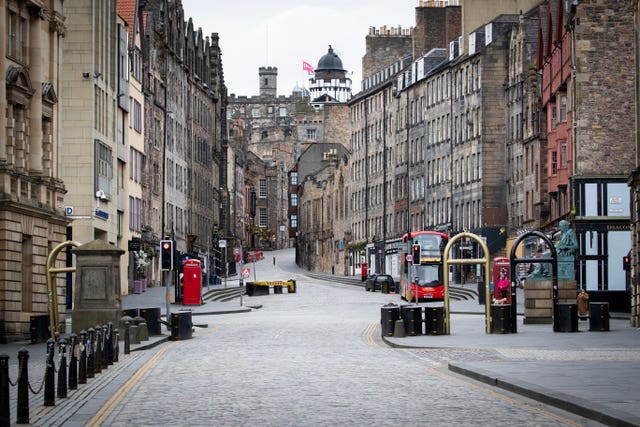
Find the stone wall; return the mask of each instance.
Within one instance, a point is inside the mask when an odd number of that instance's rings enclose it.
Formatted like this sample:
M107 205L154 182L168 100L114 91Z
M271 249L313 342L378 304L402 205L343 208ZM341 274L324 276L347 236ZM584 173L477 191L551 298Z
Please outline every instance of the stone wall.
M575 142L577 159L574 174L578 176L612 174L618 175L623 171L631 171L635 166L634 136L636 124L634 120L636 108L633 89L636 83L633 61L629 60L634 57L634 35L632 2L621 2L614 0L598 0L589 2L580 2L576 15L578 22L575 31L576 76L575 111L577 133Z

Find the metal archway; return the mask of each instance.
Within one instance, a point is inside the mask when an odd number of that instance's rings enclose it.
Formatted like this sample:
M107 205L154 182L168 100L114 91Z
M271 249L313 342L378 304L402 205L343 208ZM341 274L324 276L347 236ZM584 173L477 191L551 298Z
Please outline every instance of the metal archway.
M472 233L466 231L457 235L450 239L444 250L443 258L444 280L444 308L445 334L450 334L450 314L449 291L449 264L457 265L480 264L485 264L485 315L486 333L490 333L490 327L491 323L490 314L490 292L489 288L490 278L490 256L488 247L480 237ZM454 243L464 238L470 238L476 241L482 249L484 254L484 258L466 259L449 259L449 254Z
M73 241L65 241L55 246L47 258L46 271L47 292L48 298L49 322L49 330L51 338L55 339L59 336L58 325L58 310L57 291L54 279L55 274L58 273L75 272L77 267L67 267L57 268L54 266L58 255L60 251L68 246L80 247L80 243Z
M553 329L556 333L559 328L557 319L558 317L558 288L557 265L557 252L552 240L542 232L538 231L529 231L519 236L515 241L511 249L510 255L511 285L511 299L512 333L517 332L516 309L516 265L527 263L533 264L548 263L552 264L552 273L551 277L553 294L552 298L553 310ZM542 239L547 245L550 251L551 257L535 258L517 258L516 253L518 246L527 238L533 236Z

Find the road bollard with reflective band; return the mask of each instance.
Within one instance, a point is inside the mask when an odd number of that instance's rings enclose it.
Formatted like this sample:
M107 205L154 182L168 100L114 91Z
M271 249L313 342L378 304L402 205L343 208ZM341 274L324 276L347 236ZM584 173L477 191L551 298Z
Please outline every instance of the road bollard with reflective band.
M18 385L17 410L17 424L29 424L29 388L28 367L29 351L23 348L18 353L19 366Z
M93 366L95 374L101 373L102 369L102 329L100 325L97 325L95 329L94 363Z
M55 343L54 339L50 338L47 341L47 354L45 374L44 397L44 406L55 406L55 382L54 361Z
M95 331L92 327L88 329L87 355L87 378L94 378L95 371L94 368L95 363L94 362L94 343Z
M87 343L86 338L87 340L87 334L85 330L80 330L80 342L79 346L80 352L78 374L79 372L78 383L81 384L86 384L87 380L87 356L86 347Z
M66 355L67 347L67 343L66 339L61 338L58 342L60 361L58 370L57 393L58 398L67 398L67 359Z
M77 341L77 335L73 332L70 336L70 344L69 351L70 359L68 373L68 389L73 390L77 389L78 380L77 371L77 347L78 349Z
M8 368L9 360L9 356L2 352L0 355L0 426L10 426L10 408L9 385L9 372Z

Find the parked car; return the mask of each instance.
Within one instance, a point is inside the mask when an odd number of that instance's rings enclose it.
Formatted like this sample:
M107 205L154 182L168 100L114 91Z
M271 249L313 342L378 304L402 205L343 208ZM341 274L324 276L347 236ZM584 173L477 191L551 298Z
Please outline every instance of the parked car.
M387 283L388 285L389 292L395 292L395 284L394 280L392 276L387 274L376 274L368 277L365 286L365 291L372 291L381 290L383 283Z

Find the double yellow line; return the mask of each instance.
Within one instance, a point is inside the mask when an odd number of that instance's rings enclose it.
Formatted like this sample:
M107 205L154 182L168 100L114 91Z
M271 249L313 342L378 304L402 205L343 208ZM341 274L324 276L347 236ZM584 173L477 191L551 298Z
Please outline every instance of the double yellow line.
M100 426L133 387L160 358L168 350L178 343L174 341L160 350L136 372L136 374L128 380L96 414L86 425L91 427Z

